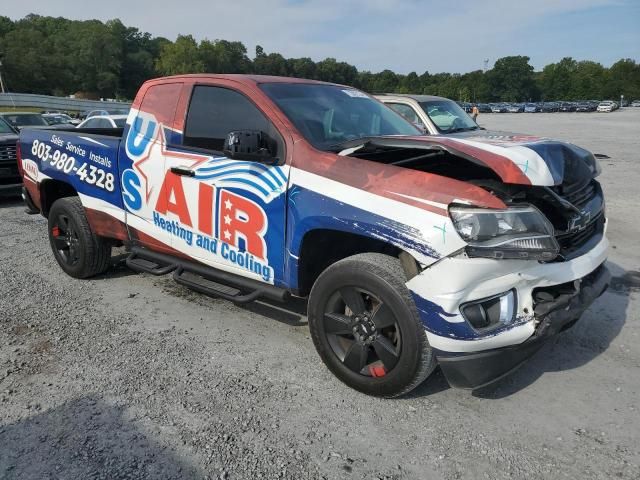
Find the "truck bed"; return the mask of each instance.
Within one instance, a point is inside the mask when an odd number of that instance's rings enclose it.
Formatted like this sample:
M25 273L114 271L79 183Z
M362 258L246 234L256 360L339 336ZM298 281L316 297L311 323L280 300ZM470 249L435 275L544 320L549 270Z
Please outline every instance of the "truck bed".
M21 155L26 177L36 182L61 181L71 185L80 195L84 194L121 207L122 201L119 193L118 155L123 129L71 129L23 129L20 136Z

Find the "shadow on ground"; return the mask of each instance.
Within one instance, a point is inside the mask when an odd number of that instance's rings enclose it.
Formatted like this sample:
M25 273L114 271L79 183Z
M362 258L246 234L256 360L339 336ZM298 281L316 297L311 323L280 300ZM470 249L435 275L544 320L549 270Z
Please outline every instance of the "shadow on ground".
M90 396L69 402L59 407L11 424L0 427L0 479L85 479L92 478L109 479L124 478L147 479L167 479L202 478L201 474L193 467L178 459L174 453L150 439L123 415L123 409L108 405L102 400Z

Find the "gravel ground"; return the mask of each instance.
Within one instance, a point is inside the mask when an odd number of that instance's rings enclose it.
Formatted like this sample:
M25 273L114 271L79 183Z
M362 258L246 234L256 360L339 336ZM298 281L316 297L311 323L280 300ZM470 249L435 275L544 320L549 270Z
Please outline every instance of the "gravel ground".
M439 371L407 398L385 401L361 395L340 383L322 366L309 337L303 300L280 306L263 303L242 307L193 293L167 279L135 274L122 267L117 256L108 275L84 282L67 277L56 265L47 243L45 219L25 215L17 199L0 200L0 427L0 479L224 478L233 479L279 478L488 479L636 479L640 478L640 349L637 281L640 268L638 213L640 174L640 108L607 114L512 114L480 115L479 122L486 127L558 137L610 156L602 162L612 245L609 264L615 278L613 288L598 300L575 327L559 336L515 374L493 386L473 393L449 388Z

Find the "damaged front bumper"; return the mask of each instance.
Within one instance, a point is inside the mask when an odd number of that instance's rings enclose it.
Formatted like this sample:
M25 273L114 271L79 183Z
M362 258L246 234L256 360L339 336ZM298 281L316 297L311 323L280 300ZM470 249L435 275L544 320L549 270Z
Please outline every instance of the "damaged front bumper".
M522 344L474 353L461 353L437 351L436 355L444 374L451 386L472 389L481 387L499 379L516 369L537 351L549 338L574 324L588 307L607 289L610 279L610 273L605 265L601 265L593 273L582 279L573 294L564 293L553 299L539 304L535 309L535 316L538 323L533 335Z
M534 261L446 258L426 269L408 282L430 343L449 383L453 386L463 388L478 388L499 379L519 366L539 349L547 339L573 324L609 284L610 275L605 265L608 243L604 233L595 246L579 257L563 262L541 263ZM475 330L461 314L460 307L468 302L501 294L512 289L517 297L517 308L513 322L491 331L483 332Z

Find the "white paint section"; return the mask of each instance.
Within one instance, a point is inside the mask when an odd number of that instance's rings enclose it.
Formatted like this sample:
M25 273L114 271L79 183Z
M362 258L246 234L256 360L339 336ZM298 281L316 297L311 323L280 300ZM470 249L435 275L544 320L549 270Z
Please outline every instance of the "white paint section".
M190 257L194 260L213 267L216 269L239 275L240 276L257 280L269 284L274 284L273 274L268 282L260 275L243 268L238 267L230 261L223 259L220 255L210 256L203 256L202 249L195 245L196 237L194 231L193 244L189 245L174 236L162 235L162 233L166 233L159 227L154 224L153 220L148 220L138 216L128 213L127 218L129 226L150 236L167 246L172 248ZM222 242L218 239L217 251L220 252Z
M472 340L461 340L440 336L426 331L428 341L431 347L447 352L464 353L469 353L521 344L534 334L535 328L534 321L530 321L522 324L493 336L484 337Z
M110 203L103 200L80 193L78 193L80 199L84 207L105 213L124 223L125 223L126 219L126 215L124 210Z
M532 149L519 145L500 146L485 142L469 140L470 139L455 138L455 141L497 154L510 160L521 169L521 170L529 179L533 185L542 186L554 186L555 182L545 161Z
M445 204L416 197L403 194L396 192L389 191L389 193L421 203L445 210L449 209L448 208L448 204Z
M409 205L405 203L375 194L293 167L291 167L290 183L302 187L341 202L394 221L416 229L418 234L413 241L430 246L442 256L448 255L462 248L466 245L458 235L449 217L441 215ZM416 251L409 252L421 263L429 265L438 260Z
M449 323L459 323L465 321L460 312L460 305L467 302L493 296L515 288L517 293L518 317L530 316L533 309L533 298L532 293L535 288L562 284L584 277L592 272L606 260L609 243L605 236L592 250L583 255L568 262L540 263L536 261L510 260L500 260L477 258L452 257L444 258L407 282L407 287L416 294L438 305L446 312L456 316L442 318ZM436 348L453 352L466 352L477 351L520 343L529 337L521 338L528 331L520 325L510 330L485 339L467 340L458 340L431 334L442 348L432 344ZM518 333L510 335L513 330Z

